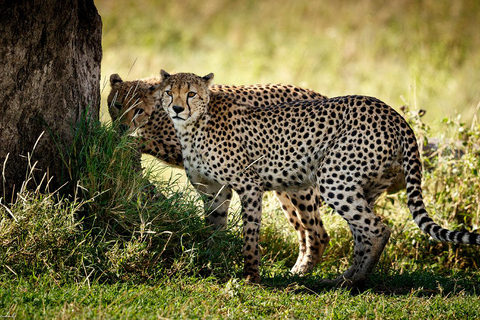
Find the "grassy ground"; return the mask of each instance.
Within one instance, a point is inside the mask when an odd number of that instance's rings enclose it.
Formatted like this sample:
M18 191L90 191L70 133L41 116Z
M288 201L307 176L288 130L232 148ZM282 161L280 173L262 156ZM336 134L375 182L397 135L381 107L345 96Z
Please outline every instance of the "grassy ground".
M321 286L321 278L335 278L350 265L353 244L348 227L340 217L324 208L322 217L332 239L321 263L309 277L292 277L287 271L295 262L297 251L296 238L271 194L266 194L261 242L263 256L261 285L248 285L241 280L241 245L238 202L233 205L229 231L214 234L204 226L198 199L185 187L185 182L153 160L144 178L131 170L135 147L130 139L118 138L111 124L79 127L77 141L66 156L72 181L68 188L74 196L25 192L17 203L8 210L0 205L0 316L19 319L148 318L231 318L426 319L473 319L478 317L480 280L478 247L441 244L424 235L412 221L406 206L405 192L382 196L375 210L394 232L377 268L363 290L353 292ZM425 173L424 193L430 215L441 225L454 229L478 230L480 223L480 162L479 158L480 130L476 116L480 99L480 35L477 31L480 9L477 1L395 1L386 6L381 1L281 1L255 1L213 0L209 1L97 0L96 4L104 23L102 76L105 80L104 98L108 93L107 79L111 73L119 73L125 80L156 74L161 67L169 71L215 72L216 82L233 84L279 82L305 86L330 96L354 93L378 96L397 109L401 104L411 107L406 115L420 138L436 136L461 140L462 159L454 159L449 142L440 142L441 152L431 159L424 159ZM426 117L419 119L416 109L427 109Z
M96 283L89 286L84 284L72 283L59 287L44 278L35 283L21 279L4 286L0 294L0 304L6 316L13 315L18 319L49 318L73 319L88 318L126 318L130 319L163 318L210 318L255 319L263 318L340 319L472 319L478 318L478 306L480 299L466 279L456 280L425 273L404 275L388 281L398 287L397 292L369 290L355 295L343 290L325 290L297 279L271 278L262 286L250 285L235 279L220 283L214 278L185 277L163 278L153 285L127 283L101 284ZM462 287L465 282L469 288Z

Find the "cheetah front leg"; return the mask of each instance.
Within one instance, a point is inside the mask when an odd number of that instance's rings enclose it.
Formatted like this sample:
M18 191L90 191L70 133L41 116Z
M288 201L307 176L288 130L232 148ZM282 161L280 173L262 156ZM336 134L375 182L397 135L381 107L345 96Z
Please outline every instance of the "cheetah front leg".
M299 254L296 262L294 266L291 270L292 274L304 275L312 271L314 267L318 264L329 241L329 237L323 226L319 213L320 199L317 189L307 189L294 192L276 192L277 197L281 204L284 213L287 219L297 232L299 243Z
M259 236L261 224L262 202L263 190L254 185L248 184L244 187L236 188L234 189L239 195L242 207L243 233L244 244L243 245L244 269L243 274L247 281L256 283L260 282L259 268L261 259L259 247Z

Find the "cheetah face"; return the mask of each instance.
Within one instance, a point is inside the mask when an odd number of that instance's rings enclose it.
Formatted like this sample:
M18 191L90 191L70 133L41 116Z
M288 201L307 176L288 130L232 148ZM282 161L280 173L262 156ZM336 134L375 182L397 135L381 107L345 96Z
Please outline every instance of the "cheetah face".
M109 113L113 121L119 121L121 130L124 131L131 132L147 123L155 107L155 100L154 93L157 87L153 85L139 81L123 81L117 73L110 76L111 91L107 99Z
M180 73L171 75L163 70L161 72L162 82L159 89L158 99L160 100L163 108L171 118L175 124L185 125L197 121L199 117L206 112L209 100L209 86L210 82L213 78L213 74L211 73L203 77L188 73Z

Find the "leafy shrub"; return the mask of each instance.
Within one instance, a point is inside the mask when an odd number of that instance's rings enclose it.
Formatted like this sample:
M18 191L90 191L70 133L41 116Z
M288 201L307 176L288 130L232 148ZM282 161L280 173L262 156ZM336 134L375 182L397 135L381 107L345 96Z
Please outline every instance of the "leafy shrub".
M149 180L154 178L152 172L147 171L142 174L137 169L139 160L134 138L118 136L115 125L104 125L84 119L75 130L75 143L65 152L63 157L70 180L63 190L47 195L36 192L23 191L11 208L0 206L0 274L16 276L47 273L56 279L67 279L107 281L135 279L139 280L150 279L166 273L187 273L236 272L241 245L238 234L230 232L214 232L205 226L197 198L184 190L180 193L172 191L173 181L162 181L152 184Z

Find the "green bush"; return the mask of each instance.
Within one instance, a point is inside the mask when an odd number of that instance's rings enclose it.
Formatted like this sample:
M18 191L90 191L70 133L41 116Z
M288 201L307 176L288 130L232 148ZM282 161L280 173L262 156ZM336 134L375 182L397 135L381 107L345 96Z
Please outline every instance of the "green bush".
M153 175L151 171L139 172L135 140L129 137L118 136L115 126L84 120L75 128L75 143L62 155L70 178L66 187L58 192L46 195L38 192L21 192L18 201L9 208L2 206L0 210L0 275L21 276L49 274L55 279L86 281L144 280L167 274L182 273L191 274L216 272L221 277L231 272L237 272L241 241L235 232L214 232L205 226L197 198L186 191L172 192L173 181L160 181L153 184Z

